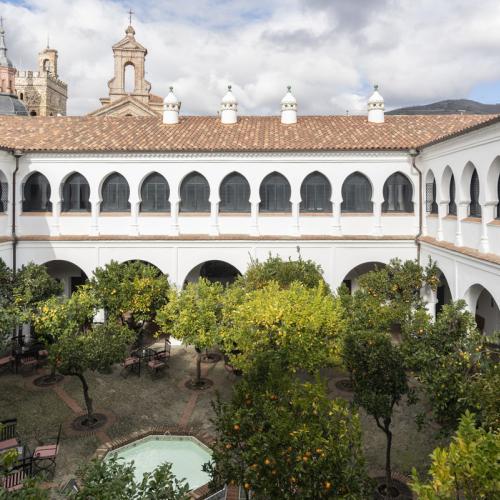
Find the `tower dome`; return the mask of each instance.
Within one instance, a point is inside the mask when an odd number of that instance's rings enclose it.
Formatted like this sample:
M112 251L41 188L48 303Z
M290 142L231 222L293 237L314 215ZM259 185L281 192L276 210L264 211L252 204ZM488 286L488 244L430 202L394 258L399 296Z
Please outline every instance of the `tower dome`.
M5 42L5 31L3 25L3 19L0 18L0 66L8 68L12 68L13 66L12 62L10 60L7 56L7 48Z
M384 111L385 107L384 100L380 93L378 91L378 85L374 85L374 91L368 101L368 121L375 123L384 123Z
M287 92L281 101L281 124L293 124L297 123L297 100L291 92L291 86L287 86Z
M177 124L179 121L179 114L181 103L176 96L173 91L173 87L171 86L167 95L164 100L163 121L164 124Z
M237 123L237 108L238 104L236 98L233 93L231 85L228 85L228 90L222 99L221 104L221 113L220 111L221 119L221 123L226 124L232 124Z

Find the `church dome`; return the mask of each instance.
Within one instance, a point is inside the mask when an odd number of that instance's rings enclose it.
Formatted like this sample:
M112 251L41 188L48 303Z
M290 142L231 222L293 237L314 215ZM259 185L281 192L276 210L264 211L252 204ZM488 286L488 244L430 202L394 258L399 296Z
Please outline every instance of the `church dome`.
M29 116L25 106L15 95L3 93L0 93L0 115L8 115Z

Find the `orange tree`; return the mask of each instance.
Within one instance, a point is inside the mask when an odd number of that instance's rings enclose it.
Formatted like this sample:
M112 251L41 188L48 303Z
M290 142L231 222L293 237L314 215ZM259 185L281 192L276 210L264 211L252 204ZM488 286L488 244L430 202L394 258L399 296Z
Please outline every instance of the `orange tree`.
M157 311L167 302L167 297L170 287L167 276L162 274L156 267L141 261L133 261L122 263L112 261L103 267L96 269L90 282L90 286L97 300L98 306L104 309L108 317L119 321L141 335L145 328L155 323Z
M414 469L411 487L420 500L464 499L487 500L499 497L500 487L500 433L498 429L488 431L475 425L475 416L467 411L460 421L457 431L450 444L447 448L436 448L431 455L432 462L428 481L421 481Z
M310 288L316 287L321 283L327 287L323 277L321 267L313 261L300 258L296 260L289 259L284 261L280 256L274 256L269 255L268 260L261 262L257 260L253 260L243 276L239 277L236 283L237 286L241 286L246 290L254 290L262 288L272 281L277 282L281 288L287 288L294 282L299 282Z
M393 436L391 426L394 407L399 404L405 395L412 396L405 370L405 359L398 346L393 345L388 334L371 331L356 331L346 335L344 343L343 354L344 364L350 373L353 386L354 398L354 404L362 407L375 421L378 428L383 431L386 436L386 471L385 486L388 491L391 485L391 452Z
M215 346L219 343L222 316L224 288L222 284L217 282L211 282L201 277L197 282L188 284L185 288L179 291L171 289L168 295L168 301L158 312L157 320L161 332L172 336L180 340L186 345L193 345L197 352L196 375L193 385L202 388L205 382L201 377L201 369L202 351Z
M321 282L317 288L310 288L299 282L292 282L288 288L281 288L278 283L272 281L259 289L239 295L230 289L226 292L223 313L221 336L225 351L229 353L231 364L236 368L247 372L260 353L271 352L278 353L284 361L283 368L293 373L300 368L312 374L322 367L330 366L339 360L340 338L345 326L342 307L340 301L331 295ZM236 294L239 300L232 300Z
M238 484L243 486L248 498L251 491L258 498L294 499L298 498L331 499L338 498L363 499L367 498L365 466L363 456L360 427L357 415L351 412L346 402L339 400L330 400L323 385L303 383L288 374L283 375L280 357L273 352L260 356L252 368L237 385L231 401L225 402L218 400L214 403L215 415L214 422L217 437L213 449L212 461L204 467L211 474L214 485Z
M38 312L34 317L36 328L43 335L53 340L47 343L50 363L62 374L77 377L81 382L87 413L86 425L92 426L94 422L93 405L86 376L86 371L105 371L125 357L127 349L134 338L134 332L114 321L109 321L103 324L93 324L92 320L96 311L96 304L90 288L82 287L68 299L58 298L52 298L39 304Z

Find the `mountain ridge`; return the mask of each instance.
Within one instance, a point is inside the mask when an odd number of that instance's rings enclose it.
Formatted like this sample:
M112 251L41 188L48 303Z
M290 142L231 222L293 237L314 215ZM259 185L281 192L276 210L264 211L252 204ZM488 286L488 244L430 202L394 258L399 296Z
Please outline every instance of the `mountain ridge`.
M442 114L500 114L500 103L494 104L486 104L468 99L449 99L428 104L403 107L386 112L389 115L403 115Z

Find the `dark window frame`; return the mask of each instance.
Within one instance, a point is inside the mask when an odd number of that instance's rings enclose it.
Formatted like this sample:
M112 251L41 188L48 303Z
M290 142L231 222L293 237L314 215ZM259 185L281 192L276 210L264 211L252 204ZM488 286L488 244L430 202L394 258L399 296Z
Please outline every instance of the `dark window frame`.
M332 207L331 196L332 192L331 183L325 175L316 171L309 174L304 180L301 185L300 192L301 197L300 208L300 212L307 213L332 213Z
M107 177L103 183L101 191L102 195L101 212L130 212L130 202L129 204L130 191L129 184L123 175L115 172Z
M210 199L210 187L206 178L201 174L197 172L193 172L184 178L181 184L180 191L180 198L179 211L182 213L209 213L211 209Z
M480 218L482 213L481 206L479 200L480 187L478 174L476 169L473 170L470 181L470 196L469 213L469 217L474 218Z
M147 213L164 213L170 211L170 203L169 199L170 195L170 190L169 185L164 176L157 172L152 172L143 182L141 188L141 198L140 211Z
M86 178L82 174L75 172L68 177L63 185L62 192L62 197L61 210L64 212L91 212L91 205L89 200L90 196L90 187Z
M49 181L41 172L35 172L31 174L23 185L22 190L23 194L22 211L25 212L52 212L52 203L50 202L51 188ZM29 194L28 191L32 191ZM36 200L33 198L39 198Z
M432 182L427 182L426 185L426 199L425 197L426 212L430 214L438 214L438 206L436 201L437 191L437 187L435 177Z
M284 175L277 172L273 172L265 177L261 183L259 189L260 200L259 207L259 212L266 213L287 213L291 212L292 205L290 201L291 193L291 187L289 182Z
M383 193L384 201L382 205L382 212L387 213L414 213L414 204L412 200L413 196L413 187L411 182L406 175L400 172L396 172L389 176L383 185Z
M371 200L373 192L371 184L367 176L359 172L354 172L345 179L342 186L342 196L343 200L341 206L341 212L348 213L373 213L373 203Z
M250 194L250 186L248 180L241 174L237 172L233 172L226 176L221 183L219 190L220 203L219 204L219 211L222 213L226 212L243 213L248 213L251 211Z

